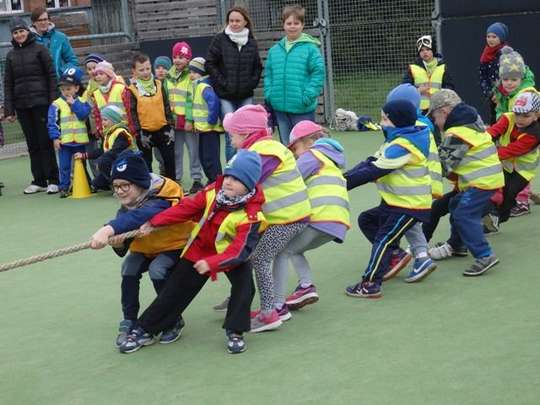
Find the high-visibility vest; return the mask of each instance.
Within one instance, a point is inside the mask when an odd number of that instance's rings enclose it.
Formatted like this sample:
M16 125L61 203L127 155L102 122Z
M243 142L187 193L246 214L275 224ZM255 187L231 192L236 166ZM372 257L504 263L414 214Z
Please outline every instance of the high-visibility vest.
M429 108L430 104L430 97L441 89L444 75L445 71L445 64L437 65L431 75L429 75L426 69L415 64L411 64L409 67L416 87L427 84L429 87L429 92L430 96L425 95L421 94L420 109L425 110Z
M185 115L185 107L187 94L193 84L189 78L189 74L186 71L182 73L177 81L175 81L168 79L165 80L165 86L166 86L170 104L172 110L175 115Z
M429 130L429 138L430 142L429 146L428 165L429 172L432 182L432 197L436 199L440 198L444 195L444 190L442 176L442 168L436 142L432 132ZM426 124L422 122L417 120L415 124L417 126L426 127Z
M89 142L86 124L84 120L80 120L72 111L68 103L62 98L58 98L52 103L58 108L60 121L60 142L63 144L72 143L85 144Z
M154 132L159 130L168 124L165 115L165 108L163 100L162 84L159 80L155 79L156 93L151 96L142 96L134 84L130 85L129 88L137 101L137 116L142 129L150 132Z
M458 181L457 186L460 191L464 191L471 187L487 190L492 190L500 188L504 186L504 177L501 164L497 154L497 150L490 135L486 132L479 132L467 127L461 126L458 126L447 129L446 136L456 136L471 146L467 152L453 172L458 175Z
M296 222L310 216L311 212L311 207L306 186L296 164L296 160L290 150L277 141L268 139L255 142L249 149L263 155L269 155L277 157L280 161L280 163L271 175L266 178L262 184L263 191L265 198L265 202L263 206L263 212L269 224L283 224Z
M133 137L127 128L123 127L119 127L111 131L104 136L103 149L105 153L110 150L114 144L117 137L122 133L122 136L127 135L128 140L129 144L129 149L134 151L137 150L135 141Z
M125 107L122 99L122 95L125 89L125 85L120 83L114 83L111 88L109 92L105 95L98 89L94 91L93 95L95 102L96 106L100 111L107 105L115 105L121 110L124 123L127 122L127 117Z
M412 159L404 166L391 172L384 176L377 179L376 184L379 192L382 198L388 205L410 209L431 209L432 197L431 178L429 173L427 157L410 142L404 138L398 137L386 145L385 150L393 145L398 145L408 150L412 154Z
M501 161L504 169L508 172L516 171L524 178L530 182L535 176L537 166L538 168L540 156L538 147L535 147L534 149L526 154ZM502 146L508 146L511 142L511 133L515 126L515 113L507 113L503 115L508 119L508 126L506 131L500 138L498 143ZM518 139L524 135L526 134L519 134Z
M346 181L340 169L336 166L334 162L321 152L315 149L310 149L310 152L319 160L322 165L319 171L315 174L309 177L305 182L312 210L310 220L310 222L335 222L344 224L350 229L350 212L349 199L346 187Z
M209 84L201 82L195 81L193 83L193 99L192 112L193 116L194 128L196 131L203 132L214 131L223 132L224 130L218 119L218 123L214 125L209 124L208 121L209 112L208 111L208 106L206 102L203 97L203 93L206 88L211 87Z
M190 221L187 222L160 227L150 234L143 237L134 239L129 247L130 251L150 255L156 255L162 252L182 249L186 244L190 234L195 224ZM164 181L152 198L163 199L170 202L172 206L178 204L183 197L183 192L181 186L168 178L162 177Z

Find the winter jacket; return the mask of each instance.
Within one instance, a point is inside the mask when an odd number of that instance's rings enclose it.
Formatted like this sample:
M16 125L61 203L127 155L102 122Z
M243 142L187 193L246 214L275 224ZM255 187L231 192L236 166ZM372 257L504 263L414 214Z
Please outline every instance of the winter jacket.
M237 44L230 40L229 36L222 32L216 35L211 42L207 54L205 67L207 72L210 76L211 84L218 96L223 99L230 100L243 100L254 95L254 90L258 85L262 71L262 65L256 40L250 35L248 42L239 50Z
M499 78L499 61L501 53L500 50L497 53L495 58L489 62L484 63L480 62L479 67L479 82L482 94L485 98L490 98L493 93L493 89Z
M8 116L14 115L15 109L27 109L39 106L49 106L57 97L57 82L53 64L49 53L46 48L36 42L35 36L30 32L27 40L22 44L18 44L12 39L13 49L8 52L5 63L4 82L4 97L5 115Z
M67 65L78 66L78 60L72 48L68 37L60 31L57 31L54 24L50 23L48 31L45 34L41 35L36 31L34 27L31 27L31 31L36 35L36 41L46 47L49 51L53 60L56 75L58 79L67 66Z
M441 88L446 88L454 90L455 88L451 77L448 71L448 67L447 65L443 76L443 80ZM410 69L411 68L407 68L407 70L401 83L409 83L414 85L414 78ZM418 57L414 64L424 69L426 69L422 59ZM445 64L444 60L440 54L433 55L438 59L438 66Z
M264 86L264 96L266 101L276 111L297 114L309 113L315 111L319 96L323 88L325 77L325 65L319 49L320 43L316 38L306 34L302 34L289 51L286 50L286 37L282 39L269 50L268 56L265 67Z
M540 124L535 122L526 128L519 128L514 125L510 135L511 142L506 146L496 146L500 161L510 159L524 155L535 149L540 144ZM502 115L500 119L486 130L492 137L495 140L504 135L508 129L510 123L506 115Z
M47 124L49 136L50 139L53 140L61 138L60 109L54 103L49 106L48 113L48 119ZM78 119L85 122L90 115L91 111L91 107L88 102L83 101L79 96L70 107L72 111Z
M510 93L506 93L499 80L495 89L494 90L494 94L496 98L496 118L499 119L501 115L505 113L510 112L511 109L509 103L510 99L511 99L524 89L530 87L535 87L535 76L531 69L526 65L524 76L520 85L517 89Z

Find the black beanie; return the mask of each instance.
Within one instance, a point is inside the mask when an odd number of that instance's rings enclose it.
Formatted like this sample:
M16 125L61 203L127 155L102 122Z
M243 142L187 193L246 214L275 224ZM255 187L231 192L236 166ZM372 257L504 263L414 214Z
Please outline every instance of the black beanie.
M384 105L382 109L383 111L396 127L404 127L413 126L417 119L417 115L415 106L410 101L402 99L392 101L388 102Z
M13 17L10 21L9 26L11 34L12 33L17 30L22 29L29 31L29 29L27 24L23 18L19 17Z
M151 176L145 161L141 158L139 154L129 151L120 154L113 164L111 172L111 182L116 179L122 179L130 182L146 190L150 188L151 182Z

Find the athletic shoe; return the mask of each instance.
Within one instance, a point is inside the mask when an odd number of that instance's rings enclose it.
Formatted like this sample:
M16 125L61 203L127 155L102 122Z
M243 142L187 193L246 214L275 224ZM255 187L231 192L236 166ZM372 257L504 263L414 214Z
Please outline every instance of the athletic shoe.
M61 190L60 193L59 197L61 198L65 198L69 197L69 192L65 190Z
M354 285L347 287L345 291L346 295L353 297L364 298L379 298L382 296L381 287L379 283L363 281Z
M287 321L291 319L292 318L292 314L291 314L287 305L288 304L283 304L283 305L280 310L279 308L278 311L277 309L278 315L281 321Z
M499 231L499 218L497 215L493 214L489 214L485 215L482 219L485 234L491 234L498 233Z
M125 320L125 319L120 322L118 331L119 333L116 339L115 343L117 348L118 348L127 340L127 336L131 333L135 325L135 321L129 320Z
M238 333L228 331L226 332L227 338L227 352L231 354L238 354L243 352L247 350L247 346L244 340L243 335Z
M428 253L430 257L434 260L443 260L452 257L464 257L468 255L467 249L464 247L462 247L455 249L447 242L440 242L433 247L429 249Z
M286 304L290 310L297 310L307 305L313 304L319 300L316 288L312 283L311 285L303 289L301 285L298 285L292 294L286 298Z
M172 328L168 330L163 332L160 337L159 342L161 344L167 344L172 343L178 340L181 336L182 331L185 325L185 324L184 320L180 317L179 319Z
M196 180L195 180L192 185L191 189L189 190L189 194L192 195L205 188L204 187L204 186L200 181Z
M487 257L476 259L475 263L468 269L463 272L463 276L478 276L483 274L491 268L499 263L499 259L494 255L492 255Z
M540 194L534 193L531 192L529 195L529 199L535 203L533 204L540 204Z
M408 265L412 258L412 255L408 252L400 248L395 250L392 253L390 260L389 270L385 273L383 277L383 281L389 280L396 276L398 273Z
M45 192L47 191L47 187L43 187L33 184L30 185L24 189L23 193L26 194L34 194L40 192Z
M530 208L528 203L522 202L517 202L515 206L511 209L510 213L510 217L519 217L525 215L530 214Z
M274 309L269 313L266 314L260 311L256 316L251 319L251 328L250 333L256 333L266 331L274 330L278 328L282 325L282 321L279 316L277 310Z
M223 302L214 306L213 307L214 310L219 312L223 312L227 310L230 299L230 297L227 297Z
M55 194L59 192L59 188L58 185L54 184L49 184L46 190L47 192L47 194Z
M415 259L412 269L409 274L405 279L406 282L409 283L420 281L426 277L437 268L437 264L432 261L430 257L426 257L420 258Z
M136 351L140 349L141 347L151 345L155 343L155 339L154 336L146 332L142 328L138 327L131 331L127 338L119 347L119 351L122 353L131 353Z

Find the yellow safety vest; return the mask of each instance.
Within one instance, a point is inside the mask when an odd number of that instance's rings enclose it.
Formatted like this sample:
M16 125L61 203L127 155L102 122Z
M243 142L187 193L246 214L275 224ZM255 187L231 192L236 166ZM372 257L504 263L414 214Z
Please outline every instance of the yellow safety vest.
M129 88L137 101L137 114L140 125L142 129L150 132L154 132L159 130L168 124L165 115L165 108L163 100L162 84L159 80L155 79L156 93L151 96L142 96L139 92L134 84L130 85Z
M524 178L530 182L535 176L537 166L538 168L540 156L538 148L536 146L533 150L526 154L501 161L504 169L508 172L516 171ZM498 143L502 146L508 146L511 142L511 133L515 126L515 113L505 113L504 115L508 120L508 126L506 131L500 138ZM522 134L517 137L519 138L524 135L526 134Z
M512 112L513 107L519 95L520 95L525 92L531 92L539 94L535 87L527 87L521 90L509 99L508 104L508 112Z
M429 172L432 182L432 197L436 199L440 198L444 195L444 190L442 178L442 168L436 142L432 132L429 131L430 144L429 145L428 166ZM426 124L418 120L417 119L415 125L418 126L426 127Z
M504 186L504 177L501 164L497 154L497 150L490 135L486 132L479 132L463 126L451 127L445 132L446 136L456 136L471 146L457 167L453 171L458 177L458 190L464 191L471 187L487 190L492 190L500 188Z
M349 199L346 187L346 181L340 169L336 166L334 162L318 150L312 149L309 151L320 161L322 165L319 171L315 174L309 177L305 182L312 210L310 222L337 222L345 225L350 229L350 212Z
M203 97L203 92L206 88L211 87L209 84L195 81L193 84L193 95L194 93L193 101L192 110L194 126L195 130L201 132L205 132L214 131L223 132L224 130L218 119L218 123L216 125L212 125L208 124L208 106L206 102Z
M134 239L129 248L131 251L153 256L163 252L182 249L186 244L190 234L195 224L191 221L160 227L150 234L141 238ZM164 181L159 187L155 194L152 198L163 199L169 201L172 206L178 204L183 197L183 192L182 187L175 182L165 177L161 177Z
M89 142L86 124L85 121L79 119L72 111L68 103L62 98L58 98L52 103L58 108L60 121L60 142L63 144L72 143L85 144Z
M108 94L105 95L98 89L94 91L93 96L97 107L100 111L107 105L115 105L120 109L122 113L123 121L127 123L127 117L125 107L122 99L122 95L125 89L125 85L121 83L114 83L111 88Z
M268 139L255 142L249 149L256 152L261 155L269 155L277 157L280 161L280 163L271 175L266 178L262 184L263 191L265 198L265 203L263 206L263 211L269 224L283 224L296 222L310 216L311 212L311 207L306 186L298 169L293 154L283 145L277 141Z
M122 134L122 136L127 135L129 143L129 149L134 151L137 150L135 141L133 137L127 128L123 127L119 127L110 132L105 134L104 138L103 147L104 153L110 150L114 144L116 138Z
M427 84L429 87L429 96L421 95L420 108L421 110L425 110L429 108L430 104L430 97L441 89L444 75L445 71L445 64L438 65L432 73L431 76L428 74L427 70L422 67L412 63L409 67L416 87Z
M411 152L412 158L404 167L394 170L388 174L376 180L376 184L379 192L382 198L388 205L410 209L431 209L432 197L431 178L429 173L427 157L416 148L412 143L405 139L398 137L386 145L383 151L393 145L399 145Z
M190 89L192 84L186 69L180 76L179 80L175 82L169 79L166 79L165 82L171 108L174 114L178 116L181 115L185 115L185 107L187 94Z

